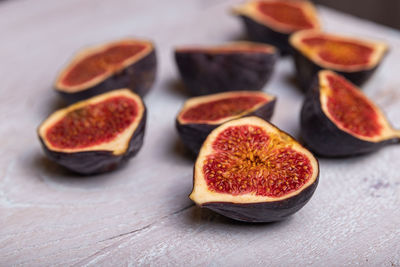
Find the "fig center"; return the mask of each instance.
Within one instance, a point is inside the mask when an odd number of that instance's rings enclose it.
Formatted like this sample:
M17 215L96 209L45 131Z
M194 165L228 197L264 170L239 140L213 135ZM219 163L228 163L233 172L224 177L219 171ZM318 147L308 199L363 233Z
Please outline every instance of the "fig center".
M239 126L232 126L224 130L220 133L212 144L213 153L206 158L203 167L204 176L209 190L221 193L227 193L233 195L239 195L252 193L259 196L280 197L293 192L302 187L311 178L313 169L310 160L302 153L293 149L291 145L284 140L278 134L268 134L263 128L252 125L243 125Z
M327 78L329 85L329 89L327 103L327 107L330 114L337 123L351 132L362 136L371 137L378 135L383 127L378 120L378 116L372 104L363 96L348 82L342 78L337 76L329 75Z
M189 121L199 122L203 122L216 121L224 118L238 115L246 111L251 109L259 104L267 101L264 97L258 96L237 96L239 97L221 99L204 103L199 104L189 109L182 114L182 119Z
M89 56L85 58L76 64L66 75L63 80L63 83L68 86L74 86L82 84L91 80L107 72L108 70L117 68L127 59L135 55L145 49L145 45L141 44L120 44L110 47L103 51Z
M357 65L361 65L368 64L371 56L373 52L373 49L361 44L348 41L341 40L337 40L329 39L325 37L310 37L302 40L303 43L312 49L313 52L325 61L335 64L350 66Z
M106 100L99 103L93 104L71 111L47 130L46 134L46 138L51 145L57 148L70 149L82 148L99 144L111 141L119 134L123 132L134 120L138 113L138 108L135 101L126 97L118 96Z
M302 8L295 4L289 3L285 3L281 1L276 2L260 2L258 6L260 12L266 16L270 17L276 21L277 21L291 27L293 30L308 29L313 28L313 25L308 18Z

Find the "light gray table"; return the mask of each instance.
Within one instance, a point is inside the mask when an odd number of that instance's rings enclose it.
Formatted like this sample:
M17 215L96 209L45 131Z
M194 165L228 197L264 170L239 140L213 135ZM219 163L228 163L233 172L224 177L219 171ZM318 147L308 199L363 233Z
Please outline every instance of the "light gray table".
M349 159L321 160L320 183L313 198L299 213L284 222L264 225L252 225L236 223L208 211L193 206L187 195L191 192L193 160L184 153L174 127L174 117L187 96L181 91L171 49L176 45L219 43L239 38L242 32L241 23L227 12L235 2L209 0L139 1L73 0L65 1L43 0L17 0L0 2L0 148L0 265L117 265L197 265L324 266L339 265L400 266L400 146L388 147L374 154ZM109 174L90 177L73 176L44 157L35 132L37 125L53 110L63 105L51 87L57 73L75 51L84 46L127 36L138 36L154 39L158 50L159 66L158 79L152 91L145 99L149 111L147 132L142 150L126 167ZM330 31L386 41L390 44L391 52L373 78L365 87L364 91L381 105L395 126L400 129L400 32L325 9L319 8L324 27ZM303 97L293 84L293 65L288 57L279 62L271 82L263 89L278 96L277 108L272 122L297 137L299 129L299 112Z

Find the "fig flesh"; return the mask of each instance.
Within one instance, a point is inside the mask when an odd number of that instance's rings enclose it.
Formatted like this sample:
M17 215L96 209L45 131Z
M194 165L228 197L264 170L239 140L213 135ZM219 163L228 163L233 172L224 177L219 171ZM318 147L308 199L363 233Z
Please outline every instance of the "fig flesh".
M120 89L99 95L57 111L50 115L38 128L38 135L45 153L51 160L75 172L82 174L90 174L106 172L114 169L131 157L137 154L143 143L146 119L146 109L140 97L127 89Z
M387 45L381 42L369 41L331 34L313 30L299 31L290 37L290 42L294 50L294 58L297 74L297 79L301 88L305 91L309 89L314 78L318 71L322 69L328 69L339 73L344 76L356 85L361 85L370 78L379 65L388 49Z
M227 122L212 131L203 144L194 167L194 184L192 192L189 197L198 205L212 210L223 215L236 220L250 222L269 222L281 220L295 213L305 205L313 194L318 184L319 168L317 159L307 150L291 137L271 124L257 117L247 117Z
M55 83L55 90L64 97L66 101L70 103L85 99L112 90L122 88L127 88L143 97L149 91L155 79L156 71L156 56L153 44L149 41L133 39L126 39L101 45L87 48L79 52L64 70L60 74Z
M212 46L206 47L194 46L180 47L175 50L175 57L177 66L185 86L191 95L204 95L228 91L251 90L261 90L263 86L267 83L273 71L277 57L277 53L275 48L268 45L249 42L237 42L218 46Z
M249 1L233 9L234 14L242 18L249 38L253 41L267 43L274 45L284 54L290 52L291 48L288 41L290 35L296 31L308 29L319 29L320 27L319 21L316 10L311 2L298 0L261 0L257 1Z
M301 131L302 137L309 148L314 152L322 156L331 157L339 157L350 156L374 151L388 144L400 142L400 132L393 129L380 109L369 99L353 84L342 76L331 71L323 70L318 73L318 78L305 99L301 113Z
M272 116L277 98L262 92L246 91L237 91L235 92L228 92L210 95L206 96L194 97L186 101L183 107L176 118L176 127L182 141L186 148L194 154L198 153L202 144L210 132L214 129L227 121L246 116L257 116L268 121Z

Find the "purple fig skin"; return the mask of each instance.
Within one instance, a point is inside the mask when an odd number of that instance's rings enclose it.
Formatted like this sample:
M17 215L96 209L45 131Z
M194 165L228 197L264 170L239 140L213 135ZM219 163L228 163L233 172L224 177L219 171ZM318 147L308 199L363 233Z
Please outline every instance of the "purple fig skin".
M276 201L245 204L225 202L211 202L201 205L201 207L207 208L219 214L238 221L254 223L265 223L279 221L283 220L292 215L302 208L311 198L318 184L319 178L319 173L314 182L302 191L299 194L287 199Z
M110 151L85 151L68 153L50 150L45 144L44 140L39 136L39 138L46 156L51 160L75 173L86 175L98 174L112 171L128 161L132 157L136 155L142 147L145 131L147 111L145 105L142 118L134 132L129 142L129 144L125 152L120 155L115 155Z
M119 72L115 73L101 82L94 86L81 91L69 93L55 88L56 90L68 104L74 103L115 89L124 88L128 88L143 98L150 90L156 78L157 68L157 60L155 49L139 60L126 67Z
M185 86L190 94L195 96L212 94L221 92L247 90L252 91L261 90L271 77L278 56L276 52L266 53L243 53L221 54L211 54L200 51L198 52L175 52L175 58L177 65L179 71Z
M284 56L292 53L292 48L289 43L289 38L290 34L282 33L274 30L270 28L265 25L261 24L246 16L240 16L243 21L248 37L251 41L263 43L270 44L278 48L280 52L280 55Z
M211 131L222 124L198 124L192 123L186 124L182 124L176 119L176 128L181 139L184 145L193 155L197 155L203 143ZM276 102L276 97L274 99L268 102L261 106L256 110L242 117L251 116L256 116L268 121L270 120L273 114Z
M306 147L318 155L324 157L346 157L373 152L381 148L386 145L400 142L399 138L395 138L376 142L371 142L360 139L338 128L324 113L321 106L319 84L318 78L316 77L310 90L305 98L301 112L301 136L306 145Z
M311 88L313 82L318 72L323 69L327 69L316 64L305 56L299 51L293 48L293 58L295 66L296 72L296 78L300 88L303 92L307 92L309 88ZM373 67L374 68L352 72L338 71L330 69L345 77L350 81L356 85L360 86L370 79L373 74L380 64L378 64Z

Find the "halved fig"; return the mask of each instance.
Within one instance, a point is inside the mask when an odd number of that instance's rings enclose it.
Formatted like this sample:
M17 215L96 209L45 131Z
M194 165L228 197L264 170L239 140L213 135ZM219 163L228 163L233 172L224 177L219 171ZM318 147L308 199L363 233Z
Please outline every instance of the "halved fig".
M154 46L150 41L133 39L125 39L118 41L109 43L98 46L90 47L79 52L64 70L60 74L55 83L55 89L70 103L85 99L112 90L120 88L128 88L143 97L150 89L155 79L156 71L156 56Z
M372 152L388 144L400 142L400 131L393 129L380 109L358 89L355 85L351 83L342 76L331 71L323 70L318 73L318 78L305 100L301 113L301 131L302 137L309 148L316 153L322 156L333 157L340 157Z
M140 97L127 89L119 89L74 104L66 108L57 111L50 115L38 128L38 135L46 155L53 161L75 172L83 174L90 174L106 172L114 169L129 158L137 154L143 143L146 119L146 109Z
M299 31L290 37L290 42L294 49L294 58L297 74L297 79L301 88L305 91L309 89L313 79L317 72L322 69L328 69L339 73L357 85L360 85L370 78L383 58L388 49L387 45L381 42L369 41L326 33L314 30Z
M177 65L185 86L192 95L203 95L227 91L250 90L261 90L270 78L277 59L277 53L275 48L269 45L246 42L237 42L218 46L203 47L197 46L178 47L175 51L175 57Z
M239 91L235 92L229 92L210 95L206 96L194 97L186 101L183 107L176 118L176 126L181 139L183 143L192 153L197 154L209 133L214 129L227 121L246 116L256 116L268 120L272 117L276 101L276 97L262 92L246 91Z
M247 117L227 122L211 132L202 146L194 167L194 184L192 192L189 197L198 205L212 210L223 215L236 220L250 222L269 222L281 220L298 211L308 202L317 187L319 174L319 167L317 159L307 150L291 137L271 124L257 117Z
M250 1L239 6L233 9L234 14L242 18L247 31L248 37L253 41L267 43L274 45L284 54L290 52L291 48L288 41L289 35L299 30L312 29L319 29L320 27L319 21L316 10L311 2L298 0L261 0L257 1Z

